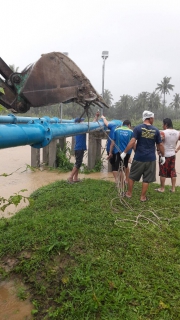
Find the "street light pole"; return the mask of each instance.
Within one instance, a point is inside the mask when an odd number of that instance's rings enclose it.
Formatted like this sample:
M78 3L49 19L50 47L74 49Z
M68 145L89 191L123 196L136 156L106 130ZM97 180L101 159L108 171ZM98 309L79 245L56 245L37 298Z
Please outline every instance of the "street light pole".
M102 98L104 98L104 82L105 68L105 61L108 57L109 56L109 52L107 51L103 51L102 54L103 61L102 70ZM103 114L104 106L101 110L102 116Z

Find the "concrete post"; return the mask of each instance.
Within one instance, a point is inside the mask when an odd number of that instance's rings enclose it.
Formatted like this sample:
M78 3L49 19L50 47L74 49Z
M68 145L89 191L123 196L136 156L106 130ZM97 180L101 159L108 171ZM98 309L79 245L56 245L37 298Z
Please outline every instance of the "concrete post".
M43 148L43 159L42 160L44 164L48 165L49 155L49 145L47 145L47 146Z
M61 150L63 150L65 146L66 142L66 138L64 137L58 139L59 141L59 143L58 143Z
M38 149L31 147L31 166L34 167L40 167L40 149Z
M94 132L89 132L88 150L88 167L89 169L93 169L97 161L101 159L101 139L99 139L98 135Z
M96 139L96 156L95 163L100 160L101 160L101 139L97 138Z
M56 167L56 153L57 145L57 141L58 140L54 139L50 142L49 147L49 154L48 165L51 167Z

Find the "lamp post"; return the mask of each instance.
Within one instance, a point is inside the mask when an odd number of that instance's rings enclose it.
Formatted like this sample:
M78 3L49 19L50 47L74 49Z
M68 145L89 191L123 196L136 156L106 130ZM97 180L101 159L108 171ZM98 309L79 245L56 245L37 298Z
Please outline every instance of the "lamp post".
M109 52L107 51L103 51L102 54L103 61L102 72L102 98L104 98L104 82L105 68L105 61L108 57L109 56ZM103 113L103 109L105 108L102 108L102 115Z
M60 115L61 123L62 123L63 109L63 103L60 103ZM61 52L65 55L68 56L68 52Z

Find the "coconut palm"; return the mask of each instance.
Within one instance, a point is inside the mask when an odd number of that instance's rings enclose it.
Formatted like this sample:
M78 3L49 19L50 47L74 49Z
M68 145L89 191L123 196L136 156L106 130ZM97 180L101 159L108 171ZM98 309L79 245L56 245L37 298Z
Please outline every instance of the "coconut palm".
M134 100L135 102L135 109L136 117L141 117L142 113L144 110L148 110L148 104L150 93L146 92L141 92L137 97L136 96Z
M172 102L171 102L169 106L174 108L176 112L176 119L177 117L177 111L180 107L180 94L177 94L177 93L172 97L174 97Z
M157 113L158 110L161 105L160 98L159 94L154 91L155 92L152 92L149 96L148 106L148 110L150 110Z
M110 107L112 106L112 100L114 100L112 95L110 91L106 89L104 91L103 98L106 104Z
M117 114L117 119L121 119L121 118L125 119L125 118L129 117L130 113L130 110L133 103L133 97L129 95L122 95L121 97L120 95L120 100L117 102L116 102L115 106Z
M171 77L164 77L162 82L161 80L161 83L156 84L158 85L156 89L154 90L160 92L162 94L163 94L164 97L163 102L163 118L164 118L165 102L165 96L166 94L170 94L169 90L170 91L171 90L172 92L174 85L170 84Z
M103 98L105 102L109 107L109 109L105 108L103 108L103 113L105 116L109 116L112 108L112 101L114 100L113 97L113 96L109 90L105 89L104 91Z

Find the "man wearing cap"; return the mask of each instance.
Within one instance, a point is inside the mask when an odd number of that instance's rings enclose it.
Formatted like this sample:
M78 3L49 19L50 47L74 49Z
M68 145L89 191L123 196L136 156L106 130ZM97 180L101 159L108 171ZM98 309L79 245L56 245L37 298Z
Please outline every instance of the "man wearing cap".
M126 197L131 198L134 184L135 181L139 181L142 176L142 189L140 199L143 202L147 201L146 193L148 189L149 183L156 181L156 155L155 151L156 147L160 150L161 156L161 164L165 163L164 151L164 147L161 138L159 130L153 126L154 115L151 111L145 110L142 115L143 123L139 125L134 128L132 138L124 151L121 155L122 160L124 159L128 151L136 144L136 149L135 153L130 172L128 186L128 190L126 193Z

